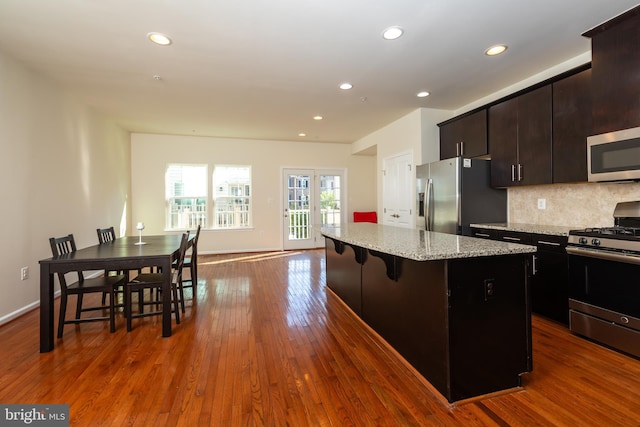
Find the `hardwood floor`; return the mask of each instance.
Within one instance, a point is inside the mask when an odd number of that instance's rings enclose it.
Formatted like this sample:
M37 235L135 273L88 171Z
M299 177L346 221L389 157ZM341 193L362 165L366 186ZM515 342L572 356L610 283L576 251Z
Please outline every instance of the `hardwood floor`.
M135 426L371 426L640 426L640 361L593 344L569 333L567 329L538 317L533 318L534 372L523 376L523 389L451 406L361 322L325 287L323 250L296 252L200 256L197 297L188 303L187 312L171 338L161 338L160 317L135 319L132 332L127 333L122 315L117 316L117 332L109 334L107 321L67 327L52 353L38 354L39 315L37 310L0 327L0 403L69 403L72 426L128 425Z

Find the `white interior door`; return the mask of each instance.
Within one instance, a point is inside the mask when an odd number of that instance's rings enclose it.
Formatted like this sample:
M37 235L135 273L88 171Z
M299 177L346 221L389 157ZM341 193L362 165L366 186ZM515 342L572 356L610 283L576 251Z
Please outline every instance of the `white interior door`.
M283 250L307 249L324 246L324 240L320 233L319 226L324 225L338 225L344 222L346 209L342 204L345 199L344 170L312 169L283 169Z
M405 227L409 228L413 227L414 222L413 201L415 174L413 170L413 157L412 153L407 153L384 159L383 164L384 173L383 178L383 223L385 224Z

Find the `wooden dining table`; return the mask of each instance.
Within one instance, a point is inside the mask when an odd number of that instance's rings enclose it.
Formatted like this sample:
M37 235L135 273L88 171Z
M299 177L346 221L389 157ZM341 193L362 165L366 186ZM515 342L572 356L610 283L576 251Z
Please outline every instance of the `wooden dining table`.
M141 268L154 266L160 268L163 274L162 295L162 337L170 337L172 333L171 322L171 267L178 254L181 241L181 235L153 235L141 237L143 244L139 244L139 236L126 236L104 244L100 244L84 248L71 253L40 260L40 353L48 352L54 349L54 274L76 271L91 271L136 270Z

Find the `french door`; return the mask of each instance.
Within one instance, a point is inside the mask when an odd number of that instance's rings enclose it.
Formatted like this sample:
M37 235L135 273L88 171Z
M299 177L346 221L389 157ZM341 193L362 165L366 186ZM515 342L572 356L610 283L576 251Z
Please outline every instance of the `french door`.
M315 169L283 169L283 250L290 250L314 248L324 246L324 240L320 234L319 225L338 225L346 221L346 208L343 204L343 200L346 200L346 189L343 170Z

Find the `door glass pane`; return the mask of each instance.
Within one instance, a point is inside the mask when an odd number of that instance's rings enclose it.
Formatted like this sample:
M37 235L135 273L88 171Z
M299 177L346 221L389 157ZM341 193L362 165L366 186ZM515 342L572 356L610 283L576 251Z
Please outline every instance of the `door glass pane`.
M341 222L341 180L339 175L320 175L320 219L321 225L339 225Z
M289 236L289 240L309 239L310 214L310 185L311 175L289 175L288 183Z

